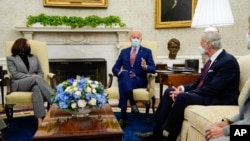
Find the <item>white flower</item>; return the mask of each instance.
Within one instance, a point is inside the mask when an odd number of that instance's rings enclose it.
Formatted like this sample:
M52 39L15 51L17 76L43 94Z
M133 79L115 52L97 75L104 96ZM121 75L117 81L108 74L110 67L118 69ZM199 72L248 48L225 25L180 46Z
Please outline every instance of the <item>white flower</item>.
M85 107L87 103L86 104L85 100L81 99L82 100L78 100L77 105L78 103L78 107Z
M91 80L86 81L90 84L94 81Z
M75 81L74 81L72 85L73 86L77 86L77 83L79 82Z
M76 87L72 87L72 88L73 91L77 91L79 89Z
M98 84L95 80L95 83L90 84L91 88L97 88L98 87L97 83Z
M88 103L88 104L92 105L96 105L96 99L92 98L91 99Z
M88 85L88 87L85 88L87 89L85 89L87 93L91 93L91 89Z
M65 90L65 92L71 92L72 91L71 87L67 87Z
M78 106L77 105L76 103L71 103L71 108L74 109Z
M81 96L81 91L76 91L75 94Z
M96 89L94 87L92 90L92 93L96 93Z

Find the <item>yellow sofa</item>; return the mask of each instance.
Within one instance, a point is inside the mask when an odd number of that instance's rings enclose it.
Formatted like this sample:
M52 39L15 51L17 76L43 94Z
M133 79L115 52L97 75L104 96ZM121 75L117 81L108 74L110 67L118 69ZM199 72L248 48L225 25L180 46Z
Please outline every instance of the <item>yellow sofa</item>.
M205 141L205 129L210 125L215 122L221 121L222 118L225 117L230 119L233 116L238 113L239 109L239 105L241 104L242 99L246 94L248 90L250 87L250 55L246 55L246 56L239 57L238 61L240 66L240 83L239 87L240 91L240 95L238 99L238 105L218 106L220 105L210 106L206 106L196 105L188 106L185 110L185 114L181 132L180 133L178 137L178 141Z

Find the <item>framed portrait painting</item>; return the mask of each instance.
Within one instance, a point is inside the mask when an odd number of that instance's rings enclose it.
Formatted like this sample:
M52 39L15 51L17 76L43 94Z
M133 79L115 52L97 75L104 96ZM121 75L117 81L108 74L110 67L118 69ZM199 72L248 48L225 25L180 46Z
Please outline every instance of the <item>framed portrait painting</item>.
M192 19L195 9L197 2L197 0L155 0L155 28L175 28L190 27L191 25Z
M107 8L108 4L108 0L43 0L43 4L44 6L59 7L84 7L89 8L87 7L92 8Z

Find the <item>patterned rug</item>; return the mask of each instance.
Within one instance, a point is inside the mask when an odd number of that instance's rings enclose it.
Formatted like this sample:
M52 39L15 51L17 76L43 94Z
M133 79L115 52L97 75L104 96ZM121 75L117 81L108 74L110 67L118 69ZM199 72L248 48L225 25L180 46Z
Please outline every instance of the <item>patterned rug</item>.
M34 115L33 110L31 105L16 105L18 106L14 106L14 112L13 116L16 117L20 117ZM2 107L0 107L0 114L1 118L5 119L6 117L6 113L5 115L4 108Z

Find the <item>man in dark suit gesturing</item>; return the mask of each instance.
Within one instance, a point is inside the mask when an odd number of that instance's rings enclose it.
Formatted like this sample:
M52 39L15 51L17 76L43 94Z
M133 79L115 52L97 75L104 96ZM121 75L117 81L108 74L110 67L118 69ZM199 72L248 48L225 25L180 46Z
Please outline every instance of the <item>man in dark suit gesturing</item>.
M128 99L130 103L132 108L132 113L138 113L139 111L135 103L133 96L133 92L132 90L136 88L146 88L147 86L147 73L155 73L155 66L151 50L140 45L140 44L142 40L142 35L140 31L132 31L130 35L131 47L126 48L122 50L117 60L112 69L112 71L118 78L119 95L120 97L119 102L119 106L121 109L121 118L119 122L122 127L126 125L127 123L126 108L127 110L127 101Z
M221 38L219 33L214 31L205 32L201 39L200 44L204 51L209 57L210 61L207 62L201 75L195 82L187 85L182 85L177 88L170 88L166 89L163 97L159 104L158 108L154 116L156 124L152 132L142 133L136 133L137 136L148 139L149 138L166 138L167 141L176 141L177 137L180 132L184 118L184 112L185 108L189 105L236 105L239 93L239 78L240 72L238 63L234 56L228 54L225 50L221 48Z

